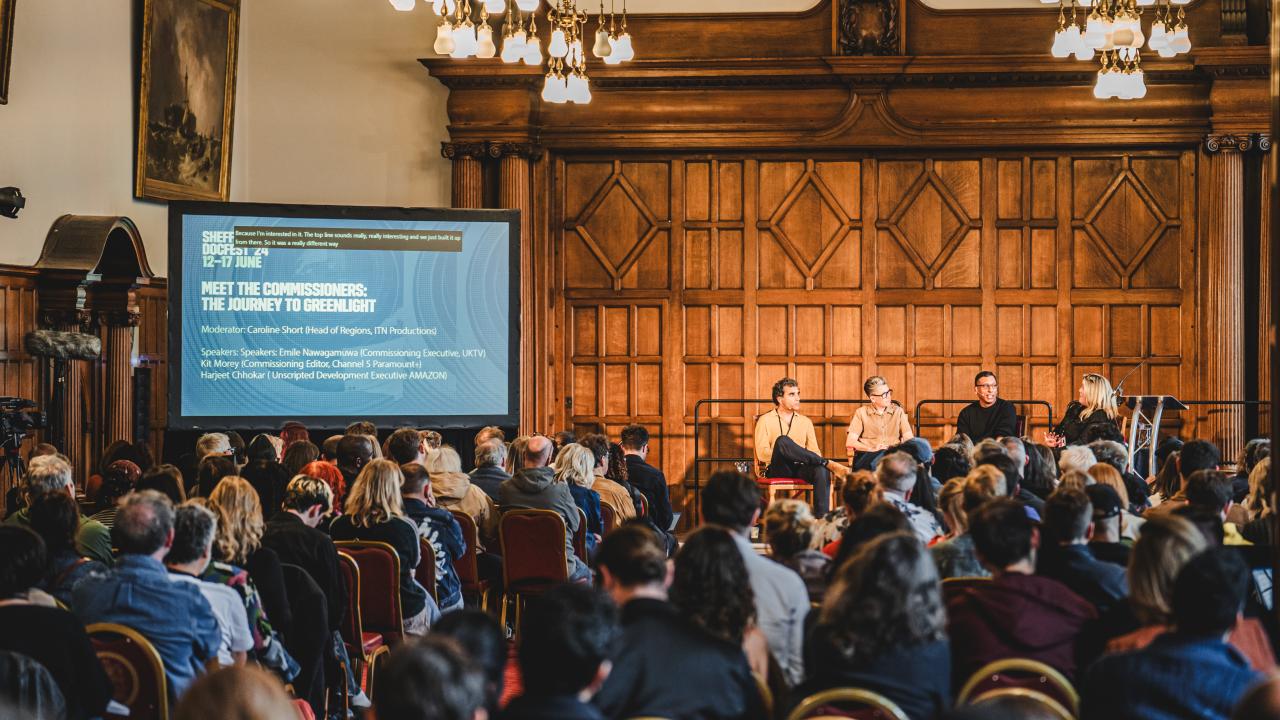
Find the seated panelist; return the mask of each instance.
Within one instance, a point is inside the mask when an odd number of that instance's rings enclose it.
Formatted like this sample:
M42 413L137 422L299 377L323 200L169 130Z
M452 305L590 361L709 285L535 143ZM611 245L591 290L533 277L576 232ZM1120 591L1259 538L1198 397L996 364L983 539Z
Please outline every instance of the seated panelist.
M854 469L872 470L885 451L915 437L905 410L892 400L892 390L885 379L879 375L869 377L864 383L863 388L869 402L855 410L848 427L845 446Z
M774 409L760 416L757 421L754 434L757 469L760 475L767 478L800 478L812 484L814 491L814 512L821 516L829 511L830 476L845 477L850 470L842 464L829 461L821 455L812 420L799 413L800 397L798 383L792 378L783 378L775 383L772 389Z

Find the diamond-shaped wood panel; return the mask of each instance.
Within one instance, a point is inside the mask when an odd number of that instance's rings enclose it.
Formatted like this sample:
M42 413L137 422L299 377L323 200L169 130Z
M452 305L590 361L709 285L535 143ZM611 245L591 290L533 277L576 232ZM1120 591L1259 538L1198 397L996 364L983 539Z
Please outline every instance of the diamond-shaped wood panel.
M937 171L933 159L919 163L887 163L882 167L881 190L892 194L881 198L881 207L892 208L877 224L881 244L878 248L881 264L880 287L973 287L977 285L976 265L965 257L954 268L950 266L957 249L971 237L975 237L981 225L980 218L972 216L947 182ZM949 170L950 175L966 183L979 184L977 163L953 165ZM900 196L892 196L893 190L906 184ZM914 179L907 180L914 171Z
M769 242L773 246L761 248L761 286L802 286L809 290L821 285L855 287L860 254L857 212L858 187L842 183L857 183L857 172L843 174L811 160L802 163L769 163L761 172L761 182L770 185L762 190L760 198L760 220L757 224L762 242ZM781 274L766 271L775 261L789 264ZM783 189L781 199L775 204L771 199L777 195ZM840 184L832 186L832 177Z
M1154 193L1143 175L1163 179L1166 174L1161 166L1153 161L1135 163L1128 155L1115 160L1100 161L1082 160L1075 162L1076 206L1073 213L1075 233L1075 283L1077 287L1177 287L1179 258L1176 250L1177 236L1181 225L1176 204L1168 200L1168 187ZM1099 178L1107 176L1103 173L1112 175L1103 190L1094 197ZM1156 252L1157 248L1172 248L1173 252Z
M626 287L668 287L669 273L666 263L668 238L671 225L665 206L657 213L628 176L621 162L614 162L611 174L605 177L577 216L566 219L563 227L567 235L576 235L578 243L568 242L569 260L581 269L580 263L594 261L595 266L569 282L569 286L598 287L603 284L591 278L604 276L604 285L618 291ZM632 171L652 175L654 169L633 164Z

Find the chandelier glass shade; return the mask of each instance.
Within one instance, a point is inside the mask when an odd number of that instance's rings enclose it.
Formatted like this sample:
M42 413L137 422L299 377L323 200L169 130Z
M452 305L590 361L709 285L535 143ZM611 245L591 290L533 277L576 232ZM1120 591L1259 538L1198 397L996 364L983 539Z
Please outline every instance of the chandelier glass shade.
M1095 79L1094 96L1100 99L1137 99L1146 96L1146 85L1141 63L1141 53L1144 47L1167 59L1188 52L1191 48L1184 7L1191 0L1041 0L1047 4L1059 4L1059 22L1051 46L1051 54L1059 59L1074 56L1077 60L1088 61L1098 57L1101 66ZM1154 14L1145 33L1143 29L1143 14L1149 8L1154 8Z
M503 63L541 66L545 58L537 20L542 0L422 0L429 3L440 19L433 47L436 53L458 59L499 57ZM549 31L545 53L546 69L541 96L546 102L588 104L592 98L587 65L588 42L590 53L609 66L631 61L635 55L627 25L625 0L619 14L612 9L606 14L602 0L594 34L588 31L590 15L579 8L577 0L548 0L543 16ZM418 0L389 0L395 10L412 11ZM495 25L501 16L500 35L495 34Z

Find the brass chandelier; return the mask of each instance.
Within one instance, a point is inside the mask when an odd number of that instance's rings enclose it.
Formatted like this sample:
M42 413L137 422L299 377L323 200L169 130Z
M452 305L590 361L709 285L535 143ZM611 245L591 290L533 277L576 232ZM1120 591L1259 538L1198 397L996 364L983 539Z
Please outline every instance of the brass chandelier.
M458 59L500 57L504 63L540 66L544 59L538 28L538 17L541 0L429 0L440 20L434 45L435 52ZM544 16L550 32L546 50L547 69L542 87L542 99L554 103L589 103L591 99L585 44L589 14L578 8L577 0L548 0ZM614 65L634 59L631 35L628 31L625 0L620 15L612 9L606 14L602 0L591 53L606 64ZM389 0L397 10L412 11L417 0ZM505 14L501 27L501 50L497 46L492 23Z
M1077 60L1088 61L1099 55L1101 66L1095 81L1094 96L1100 99L1139 99L1146 95L1145 77L1141 65L1141 51L1144 45L1162 57L1172 57L1188 52L1191 47L1184 7L1191 0L1041 0L1047 4L1057 3L1059 7L1059 24L1050 50L1054 57L1063 58L1074 55ZM1142 18L1145 9L1155 6L1154 16L1147 32L1143 33ZM1079 17L1086 10L1087 14L1082 24Z

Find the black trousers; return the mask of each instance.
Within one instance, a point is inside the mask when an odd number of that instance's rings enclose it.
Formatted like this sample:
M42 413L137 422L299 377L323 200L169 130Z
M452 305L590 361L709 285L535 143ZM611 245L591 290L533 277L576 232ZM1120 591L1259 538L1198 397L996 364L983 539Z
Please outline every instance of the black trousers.
M820 517L829 512L830 481L830 472L823 457L799 445L788 436L782 435L775 442L765 476L771 478L799 478L811 483L814 489L813 511L816 517Z

